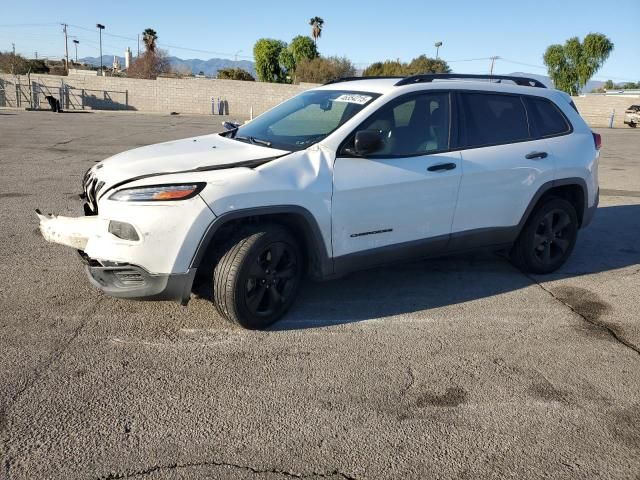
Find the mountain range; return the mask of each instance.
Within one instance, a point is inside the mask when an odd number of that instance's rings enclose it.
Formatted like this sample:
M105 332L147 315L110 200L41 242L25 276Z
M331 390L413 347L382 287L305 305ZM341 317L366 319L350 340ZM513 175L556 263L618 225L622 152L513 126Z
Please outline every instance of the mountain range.
M182 59L171 55L168 59L171 67L179 71L189 70L194 74L204 73L207 76L215 76L219 69L239 67L249 72L255 77L256 75L253 61L243 60L236 61L227 59L213 58L207 60L195 59ZM100 66L100 57L85 57L78 60L84 63L96 66ZM109 66L113 65L114 56L108 55L102 55L102 65ZM125 64L124 57L117 56L123 68Z
M213 58L207 60L197 59L182 59L178 57L172 56L168 58L171 66L178 71L190 70L194 74L198 74L201 72L210 77L215 76L220 69L237 67L246 70L256 77L254 61L242 60L236 61L227 59ZM523 72L514 72L509 74L515 76L526 76L540 81L548 87L552 87L553 84L548 76ZM590 80L586 86L583 92L590 92L594 89L602 87L605 83L601 81ZM90 65L100 66L100 57L84 57L79 60ZM103 65L111 66L113 62L113 56L103 55ZM121 65L124 66L124 57L118 57Z
M540 81L548 87L553 89L553 83L549 77L544 75L535 74L522 72L514 72L507 75L520 76L532 78ZM593 80L589 80L582 92L590 92L595 89L602 87L606 83L602 81Z

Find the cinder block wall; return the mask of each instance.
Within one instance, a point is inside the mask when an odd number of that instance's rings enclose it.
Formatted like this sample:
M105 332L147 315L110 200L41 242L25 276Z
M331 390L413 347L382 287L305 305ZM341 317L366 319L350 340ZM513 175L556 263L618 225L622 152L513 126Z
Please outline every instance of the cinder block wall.
M312 84L290 85L256 82L192 78L184 79L162 78L153 80L75 75L65 77L46 75L31 75L30 80L39 84L41 108L48 107L43 95L51 93L58 99L59 89L63 82L69 86L68 103L62 106L68 109L81 109L84 102L84 109L126 109L144 112L212 114L212 96L216 102L214 111L218 112L218 98L227 102L229 115L243 119L249 117L252 108L255 116L299 93L316 85ZM614 127L623 127L624 111L629 105L640 103L640 98L596 95L572 98L581 114L592 127L608 127L611 113L615 108ZM29 92L27 76L16 77L0 73L0 106L15 107L29 107ZM22 83L21 98L16 98L16 83Z
M60 87L63 83L69 87L69 104L62 107L69 109L81 109L84 101L84 109L126 109L144 112L212 114L212 96L218 113L218 99L224 100L228 106L228 115L248 118L252 107L254 115L258 115L281 102L315 85L311 84L292 85L226 80L189 78L185 79L161 78L154 80L144 80L127 78L74 75L66 77L47 75L30 75L30 81L39 84L41 108L47 108L43 95L50 94L58 98ZM29 79L25 76L16 77L0 73L0 82L4 85L6 93L3 99L0 87L0 106L15 107L28 107ZM15 83L23 84L21 101L16 99Z
M580 113L590 126L595 127L608 127L611 114L615 110L613 128L621 128L626 127L623 123L626 109L631 105L640 103L640 98L629 96L586 95L582 97L573 97L573 100L577 107Z

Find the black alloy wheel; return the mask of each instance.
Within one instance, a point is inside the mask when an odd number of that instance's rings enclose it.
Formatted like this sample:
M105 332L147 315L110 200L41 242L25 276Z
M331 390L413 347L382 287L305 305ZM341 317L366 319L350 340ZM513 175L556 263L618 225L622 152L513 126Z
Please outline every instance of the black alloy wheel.
M284 226L276 224L263 224L243 228L232 236L218 259L213 272L213 297L216 308L223 317L248 329L264 329L283 316L293 303L299 289L304 271L303 256L297 240Z
M541 263L546 265L550 265L555 262L564 255L571 245L571 235L573 235L571 224L572 220L567 212L561 209L555 209L545 214L535 233L534 242L534 254Z
M570 255L576 243L579 224L577 214L574 206L564 198L552 197L544 198L530 216L518 237L510 253L511 260L518 268L526 272L541 274L550 273L561 267Z
M245 285L245 299L247 308L252 315L266 317L270 317L281 308L296 289L298 273L298 261L297 254L293 247L283 242L274 242L263 249L256 257L249 269Z

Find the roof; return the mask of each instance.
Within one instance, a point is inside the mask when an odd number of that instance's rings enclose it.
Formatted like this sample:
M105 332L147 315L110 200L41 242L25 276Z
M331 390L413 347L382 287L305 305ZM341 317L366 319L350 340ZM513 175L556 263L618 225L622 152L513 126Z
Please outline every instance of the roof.
M350 77L333 81L317 88L331 90L349 90L385 94L394 91L407 91L436 89L444 87L455 89L462 89L497 90L523 94L523 89L530 93L545 96L544 91L550 92L555 90L547 88L537 80L521 77L470 75L427 74L408 77ZM517 83L503 83L502 80L510 80Z
M317 88L317 89L336 90L349 90L384 94L394 89L394 85L400 80L400 77L397 78L383 77L378 78L367 78L344 81L334 83L330 83Z

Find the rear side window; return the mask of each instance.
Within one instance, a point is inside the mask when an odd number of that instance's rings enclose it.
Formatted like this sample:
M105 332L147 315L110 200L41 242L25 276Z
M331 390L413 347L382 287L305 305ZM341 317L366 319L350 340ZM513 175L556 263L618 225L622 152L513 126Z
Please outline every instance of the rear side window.
M564 134L570 131L570 127L565 118L556 106L551 102L545 99L525 97L525 101L534 132L535 137L544 137Z
M461 93L462 112L464 127L463 146L467 148L510 143L530 139L526 110L519 96L496 94L472 93Z

